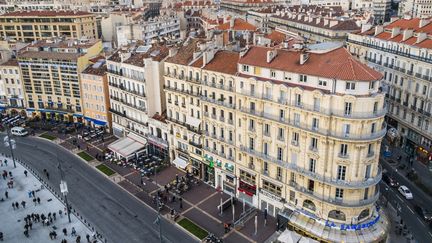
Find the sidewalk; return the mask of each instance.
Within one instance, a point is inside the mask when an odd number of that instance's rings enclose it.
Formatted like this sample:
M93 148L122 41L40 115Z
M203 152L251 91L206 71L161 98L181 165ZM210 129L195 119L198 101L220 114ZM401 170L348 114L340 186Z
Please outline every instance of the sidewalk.
M6 171L12 173L12 177L8 176L6 179L0 178L0 232L3 232L5 242L35 243L41 243L50 242L49 232L56 231L57 235L56 242L60 242L63 238L70 242L75 242L77 235L81 237L81 242L87 242L86 235L92 236L94 234L78 218L71 214L71 223L68 222L68 218L65 212L65 206L48 190L37 180L35 176L28 171L27 177L24 173L25 169L21 164L16 163L17 168L13 167L12 159L7 158L8 164L0 167L1 172ZM50 213L56 213L56 217L50 226L43 226L41 222L32 221L32 229L28 229L29 237L24 236L24 227L26 224L24 219L27 215L38 214L47 216ZM40 203L34 203L32 195L28 192L35 191L35 198L40 198ZM12 208L12 202L19 202L19 209ZM13 179L14 188L8 188L7 183ZM76 236L71 236L72 226L76 231ZM63 235L62 231L65 227L67 231L67 236ZM20 203L25 201L25 209ZM6 190L8 193L8 199L5 194ZM0 156L0 158L3 162L4 157ZM58 214L61 209L62 215Z
M397 215L397 211L396 210L393 206L392 204L388 203L388 207L386 208L388 213L391 226L390 228L389 235L387 239L386 243L403 242L412 243L416 243L418 242L411 238L414 237L410 234L404 236L401 234L399 234L399 230L401 217Z

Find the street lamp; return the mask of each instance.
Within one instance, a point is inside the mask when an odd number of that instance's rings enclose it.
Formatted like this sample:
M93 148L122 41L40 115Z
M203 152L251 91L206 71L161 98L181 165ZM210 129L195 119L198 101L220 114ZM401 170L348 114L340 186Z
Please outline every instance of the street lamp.
M15 139L11 139L11 135L10 133L9 126L6 126L7 134L7 135L4 139L4 144L5 146L10 148L11 156L13 161L14 167L15 168L16 168L16 164L14 156L13 151L16 147L16 143Z
M162 235L162 230L161 225L162 223L160 211L161 207L161 204L159 195L159 191L158 191L156 200L157 202L157 207L158 211L157 216L154 222L152 223L154 224L158 224L159 228L159 235L160 241L161 243L163 242Z
M65 180L64 179L64 173L61 167L61 164L58 157L58 153L57 156L58 164L58 168L60 172L61 177L60 186L60 191L62 194L64 196L67 210L66 212L67 212L69 223L71 223L70 212L70 208L68 202L67 196L68 192L67 184Z

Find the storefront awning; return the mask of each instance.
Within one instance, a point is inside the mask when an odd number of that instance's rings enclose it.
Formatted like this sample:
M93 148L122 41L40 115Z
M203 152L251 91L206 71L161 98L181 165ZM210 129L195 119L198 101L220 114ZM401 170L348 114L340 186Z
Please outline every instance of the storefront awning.
M199 127L201 120L193 117L187 116L186 118L186 122L187 124L197 128Z
M147 143L145 139L133 134L128 134L128 136L121 139L112 143L112 144L108 145L108 148L123 157L127 158L144 149Z
M299 241L302 237L301 235L293 231L291 231L287 229L277 238L278 241L282 243L295 243L299 242Z
M187 161L179 157L177 157L172 163L177 167L181 169L185 169L187 167L188 163Z
M84 117L85 119L85 120L93 122L94 125L100 126L104 126L108 123L105 121L99 120L88 117Z

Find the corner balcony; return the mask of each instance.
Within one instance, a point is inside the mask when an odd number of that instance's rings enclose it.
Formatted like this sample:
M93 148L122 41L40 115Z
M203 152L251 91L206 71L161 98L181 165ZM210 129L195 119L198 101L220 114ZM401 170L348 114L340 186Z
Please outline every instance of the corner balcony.
M200 97L202 101L204 101L219 105L232 109L235 109L235 105L233 104L228 103L220 100L220 99L217 100L210 97L200 96L202 97Z
M327 184L337 187L347 188L352 189L361 189L375 185L379 183L382 177L382 169L380 165L378 168L378 174L374 177L359 181L354 181L340 180L333 178L328 178L316 173L310 171L304 168L300 167L294 163L289 163L284 161L265 154L261 152L254 150L244 146L240 146L240 150L258 157L266 161L271 162L283 168L291 170L301 174L304 176L308 177L321 182Z
M327 203L344 207L360 207L370 205L374 203L378 200L380 194L379 187L377 187L377 188L374 195L366 199L362 199L352 200L344 198L339 198L328 196L322 195L316 192L308 190L308 189L296 183L296 182L291 181L290 180L289 185L297 190L297 191L302 193L319 201L324 201Z

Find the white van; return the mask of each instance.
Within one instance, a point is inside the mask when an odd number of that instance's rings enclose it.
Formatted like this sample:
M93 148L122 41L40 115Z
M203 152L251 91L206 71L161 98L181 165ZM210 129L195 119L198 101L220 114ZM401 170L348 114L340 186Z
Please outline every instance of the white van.
M20 136L24 136L28 135L28 131L25 128L21 127L13 127L11 130L12 135Z

